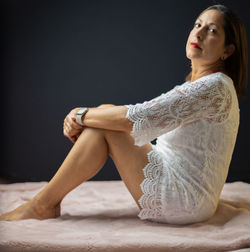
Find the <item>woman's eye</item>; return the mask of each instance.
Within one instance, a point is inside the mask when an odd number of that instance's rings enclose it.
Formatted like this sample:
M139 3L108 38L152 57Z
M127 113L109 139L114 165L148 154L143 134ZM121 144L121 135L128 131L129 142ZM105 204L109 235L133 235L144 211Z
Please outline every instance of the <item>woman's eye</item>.
M209 28L209 31L213 33L216 33L216 30L212 28Z
M209 28L206 29L210 32L215 34L216 33L216 29L212 28L207 27ZM196 28L200 28L201 26L201 24L199 23L195 23L194 27Z

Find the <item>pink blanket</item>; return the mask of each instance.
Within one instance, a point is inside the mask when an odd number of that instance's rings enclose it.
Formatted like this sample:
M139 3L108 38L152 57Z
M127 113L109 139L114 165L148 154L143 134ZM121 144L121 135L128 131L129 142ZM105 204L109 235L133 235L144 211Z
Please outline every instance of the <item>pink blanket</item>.
M154 252L167 251L186 251L191 252L204 251L232 251L245 248L241 251L249 251L250 245L250 184L239 182L227 183L224 187L216 214L209 220L203 223L181 226L162 224L146 221L141 221L137 216L139 209L122 181L87 181L68 194L62 202L62 216L56 219L50 219L42 221L32 219L13 222L0 221L0 251L96 251L110 251L128 252L133 251L150 251ZM0 185L0 213L9 211L28 200L45 186L47 182L36 182L34 183L20 183L5 185Z

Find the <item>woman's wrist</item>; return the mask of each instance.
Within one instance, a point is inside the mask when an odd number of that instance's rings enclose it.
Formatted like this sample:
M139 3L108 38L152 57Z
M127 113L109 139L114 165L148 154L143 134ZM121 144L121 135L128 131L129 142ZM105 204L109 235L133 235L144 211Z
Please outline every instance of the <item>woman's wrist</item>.
M82 126L84 126L83 120L84 122L84 117L88 111L88 108L87 107L83 107L79 109L76 114L76 122Z

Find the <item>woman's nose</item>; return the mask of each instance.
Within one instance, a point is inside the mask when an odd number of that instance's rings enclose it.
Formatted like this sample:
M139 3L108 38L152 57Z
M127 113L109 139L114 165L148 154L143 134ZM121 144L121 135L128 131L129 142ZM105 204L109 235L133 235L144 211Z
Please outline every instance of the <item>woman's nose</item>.
M201 27L200 29L196 30L195 36L198 40L202 40L204 37L204 31Z

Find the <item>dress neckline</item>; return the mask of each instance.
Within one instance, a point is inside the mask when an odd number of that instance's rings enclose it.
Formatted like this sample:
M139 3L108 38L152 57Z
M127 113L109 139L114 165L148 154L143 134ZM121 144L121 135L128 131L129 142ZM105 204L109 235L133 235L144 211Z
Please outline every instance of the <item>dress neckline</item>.
M222 72L217 72L213 73L210 74L206 75L205 75L199 78L194 81L187 81L190 83L196 83L194 82L199 81L207 78L210 77L217 75L221 75L228 79L232 82L233 82L231 78L231 77L226 74Z

